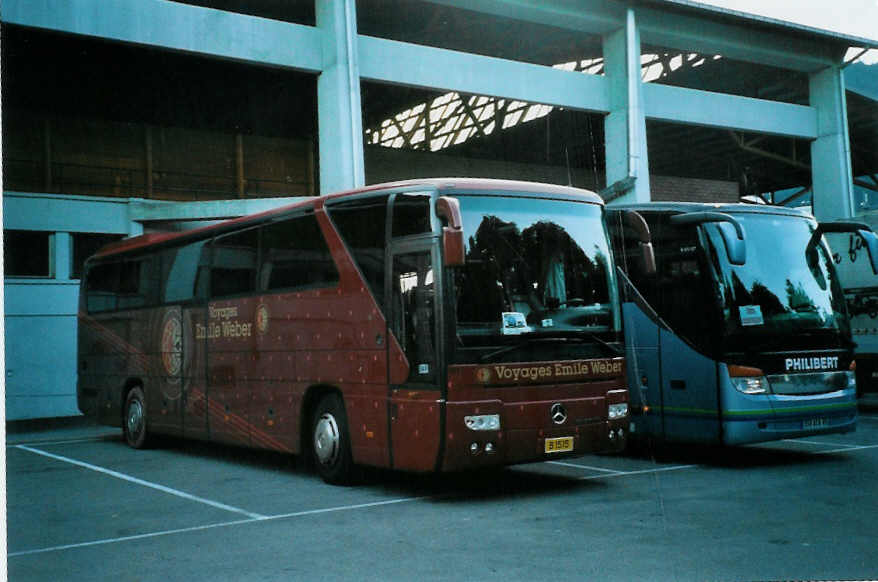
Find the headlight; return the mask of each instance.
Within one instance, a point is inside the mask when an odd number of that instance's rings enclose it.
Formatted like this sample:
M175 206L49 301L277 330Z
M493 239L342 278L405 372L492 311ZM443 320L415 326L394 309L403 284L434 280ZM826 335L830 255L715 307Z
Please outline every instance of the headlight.
M769 385L765 376L754 376L752 377L732 377L731 381L736 390L745 394L764 394L769 392Z
M491 414L487 415L479 415L465 416L464 420L467 427L472 430L479 431L500 430L500 419L499 414Z
M610 404L608 407L608 418L612 420L625 417L628 413L628 403L618 403L616 404Z
M763 371L759 368L745 366L732 364L727 367L731 382L737 391L746 394L764 394L770 392L770 388L768 380L765 376Z

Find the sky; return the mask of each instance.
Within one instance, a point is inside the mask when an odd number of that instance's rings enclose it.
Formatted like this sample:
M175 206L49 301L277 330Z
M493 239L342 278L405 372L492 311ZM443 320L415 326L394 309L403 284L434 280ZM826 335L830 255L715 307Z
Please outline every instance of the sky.
M700 3L714 5L724 8L792 22L811 27L850 35L878 42L878 0L694 0ZM869 63L878 62L878 50L872 50L860 60Z

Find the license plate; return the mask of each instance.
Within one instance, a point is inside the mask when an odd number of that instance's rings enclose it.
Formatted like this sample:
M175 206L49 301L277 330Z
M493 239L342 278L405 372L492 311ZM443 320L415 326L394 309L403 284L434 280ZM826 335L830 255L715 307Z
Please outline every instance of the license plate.
M803 429L807 430L810 429L824 428L829 426L828 420L824 418L817 418L813 419L807 419L803 421Z
M573 451L574 445L574 437L559 437L555 438L546 438L544 448L545 453L556 453Z

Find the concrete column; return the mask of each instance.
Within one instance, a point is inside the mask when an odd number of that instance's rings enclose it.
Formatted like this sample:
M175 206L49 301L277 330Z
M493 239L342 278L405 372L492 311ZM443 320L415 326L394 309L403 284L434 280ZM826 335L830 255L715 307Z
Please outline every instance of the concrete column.
M54 272L54 279L61 281L68 281L71 277L72 255L72 238L70 233L66 232L56 232L53 237L54 241L54 247L52 253Z
M650 196L648 159L641 73L640 40L633 9L628 9L625 27L604 37L603 48L605 71L609 85L610 112L604 119L607 187L633 178L633 185L615 202L649 202Z
M317 0L316 5L317 26L322 35L322 70L317 83L319 139L320 193L325 194L340 190L358 187L365 184L363 152L363 141L355 0Z
M811 160L813 192L813 213L818 220L826 220L848 218L854 216L854 203L850 144L849 140L843 71L836 65L810 75L809 83L810 95L810 105L817 110L817 139L811 143Z

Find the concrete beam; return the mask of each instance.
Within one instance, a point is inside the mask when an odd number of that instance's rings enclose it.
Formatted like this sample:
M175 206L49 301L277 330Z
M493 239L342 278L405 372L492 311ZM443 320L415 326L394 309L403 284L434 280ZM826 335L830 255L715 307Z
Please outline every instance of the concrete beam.
M434 4L439 4L472 11L570 30L574 30L597 35L604 35L624 25L627 10L623 3L603 0L543 0L539 1L527 0L430 0Z
M665 85L650 83L644 85L645 111L649 119L739 130L809 139L817 138L817 110L812 107L744 97Z
M61 232L83 232L128 234L129 230L127 214L128 208L128 199L99 197L61 195L5 191L3 195L3 212L4 228L25 230Z
M549 67L364 36L359 36L360 75L365 80L398 84L445 91L452 91L505 98L588 111L609 112L606 79L601 76L561 70Z
M814 72L838 62L844 54L836 43L822 42L776 29L719 21L713 18L642 7L636 9L643 44L657 45L682 51L706 54L719 54L725 57L747 62L763 64L803 72Z
M3 0L2 21L7 23L209 56L225 58L262 65L274 65L309 72L319 72L322 64L320 33L313 27L161 0Z
M132 199L129 216L132 221L142 222L165 221L186 221L215 220L233 218L262 212L310 199L310 197L289 197L285 198L241 199L194 202L185 202Z

